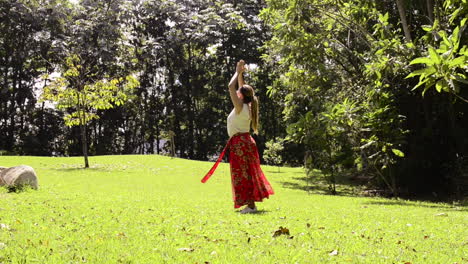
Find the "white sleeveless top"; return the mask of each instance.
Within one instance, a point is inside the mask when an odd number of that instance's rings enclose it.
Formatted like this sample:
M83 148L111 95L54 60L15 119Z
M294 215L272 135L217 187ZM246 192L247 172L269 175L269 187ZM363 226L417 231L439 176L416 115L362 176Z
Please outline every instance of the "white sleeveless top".
M243 104L243 107L240 113L236 114L235 108L232 110L227 119L227 128L229 137L231 137L236 134L239 133L246 133L250 131L250 120L251 122L249 105L247 104Z

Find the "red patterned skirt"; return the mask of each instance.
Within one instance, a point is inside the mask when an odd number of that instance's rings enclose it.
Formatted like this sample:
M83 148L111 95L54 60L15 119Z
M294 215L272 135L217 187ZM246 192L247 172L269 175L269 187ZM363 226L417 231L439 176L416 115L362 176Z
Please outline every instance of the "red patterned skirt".
M260 163L257 146L254 140L249 133L240 133L242 134L237 134L230 138L226 146L215 164L205 177L201 180L205 183L214 172L224 155L227 148L229 148L229 159L231 171L232 191L233 193L234 207L237 208L247 204L252 201L259 202L275 193L260 167Z

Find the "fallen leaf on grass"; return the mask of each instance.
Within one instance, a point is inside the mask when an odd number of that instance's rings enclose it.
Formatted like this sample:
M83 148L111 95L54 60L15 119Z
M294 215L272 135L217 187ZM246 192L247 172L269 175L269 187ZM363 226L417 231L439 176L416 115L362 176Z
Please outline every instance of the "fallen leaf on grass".
M369 236L366 237L364 234L361 234L361 238L367 238L369 240L372 238Z
M247 243L250 243L251 239L250 236L247 241Z
M44 240L39 240L39 244L44 245L42 246L48 247L49 245L49 240L46 240L42 241Z
M179 248L178 251L193 252L194 250L195 249L189 248Z
M445 216L445 217L449 215L446 213L440 213L435 215L436 216Z
M336 250L334 250L329 253L330 256L334 256L338 255L338 251Z
M426 235L425 234L424 239L428 239L430 237Z
M404 264L413 264L410 262L404 262Z
M276 237L282 235L287 235L289 236L290 234L289 229L285 228L284 229L281 225L279 228L279 229L274 232L273 237Z
M312 226L310 225L312 224L308 223L306 224L307 228L310 228Z
M325 227L320 227L317 229L325 229Z

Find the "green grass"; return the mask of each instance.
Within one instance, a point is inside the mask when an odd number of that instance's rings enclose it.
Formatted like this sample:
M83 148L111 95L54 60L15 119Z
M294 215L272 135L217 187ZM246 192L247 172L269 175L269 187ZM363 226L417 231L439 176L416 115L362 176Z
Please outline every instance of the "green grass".
M145 156L110 156L90 157L91 169L82 169L82 158L14 157L0 156L0 166L11 166L26 164L34 167L39 177L40 189L8 194L5 188L0 188L0 233L0 263L239 263L468 263L468 212L466 206L372 198L310 194L300 188L304 174L301 168L282 168L278 174L276 167L262 166L276 193L258 206L261 212L251 215L239 215L233 208L228 164L221 164L217 171L205 185L199 182L211 166L211 162L200 162L151 155ZM272 236L280 226L288 228L291 235Z

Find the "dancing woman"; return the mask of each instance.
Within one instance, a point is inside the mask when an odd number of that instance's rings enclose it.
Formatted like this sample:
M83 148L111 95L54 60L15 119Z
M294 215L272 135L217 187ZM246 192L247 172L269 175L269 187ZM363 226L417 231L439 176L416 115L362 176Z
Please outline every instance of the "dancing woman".
M242 60L237 63L236 71L229 82L229 94L234 107L227 119L227 127L229 138L228 142L215 165L202 180L203 183L211 176L224 155L226 149L229 149L229 157L231 176L234 205L235 209L245 205L247 206L239 212L244 214L257 212L255 202L260 202L274 193L272 188L261 169L258 151L256 144L249 132L251 128L256 135L258 133L259 119L258 100L252 87L244 83L243 77L243 73L245 69L245 62ZM238 89L235 88L238 83Z

